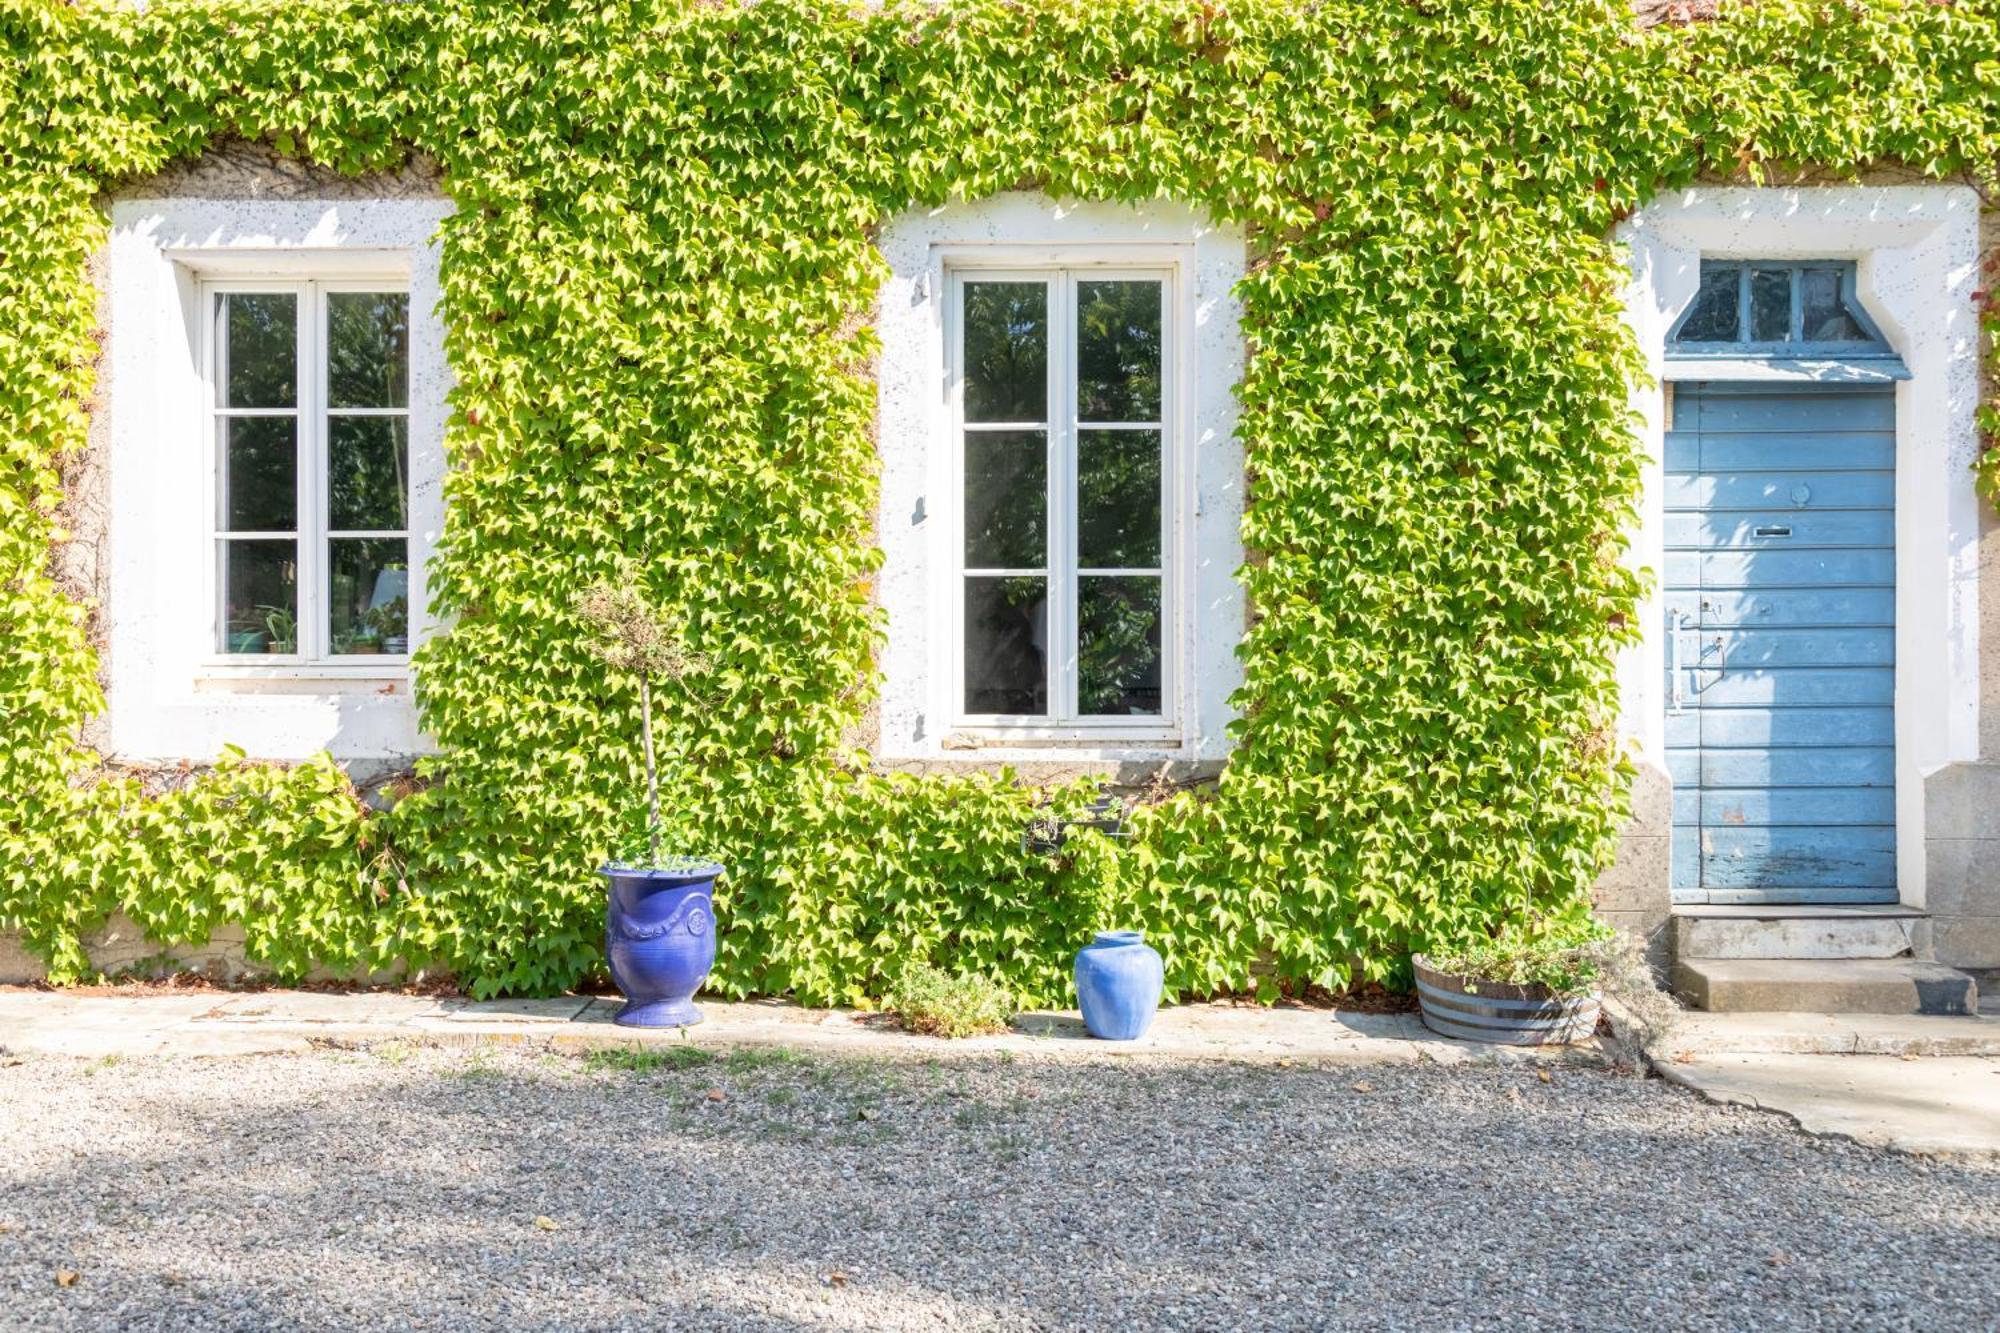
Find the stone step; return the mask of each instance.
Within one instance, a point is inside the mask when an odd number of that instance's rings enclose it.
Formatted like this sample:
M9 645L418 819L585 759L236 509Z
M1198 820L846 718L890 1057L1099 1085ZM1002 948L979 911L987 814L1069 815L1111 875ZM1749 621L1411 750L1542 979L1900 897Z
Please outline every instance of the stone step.
M1693 1007L1714 1012L1776 1012L1973 1015L1978 1011L1977 986L1970 976L1940 964L1913 959L1681 959L1673 967L1675 990Z
M1886 959L1929 956L1929 922L1923 914L1906 908L1865 909L1756 907L1677 908L1673 921L1675 956L1684 959Z

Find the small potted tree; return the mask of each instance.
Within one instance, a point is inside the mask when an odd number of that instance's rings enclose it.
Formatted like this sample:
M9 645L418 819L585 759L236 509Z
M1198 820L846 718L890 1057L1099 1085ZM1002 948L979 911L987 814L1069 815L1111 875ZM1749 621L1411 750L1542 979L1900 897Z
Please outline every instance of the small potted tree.
M678 1027L702 1021L692 999L713 964L716 949L712 893L723 866L711 859L663 854L659 772L663 758L677 778L682 763L677 749L656 756L652 702L654 682L663 680L692 697L687 678L707 670L707 660L685 648L677 624L657 613L632 589L599 585L577 599L576 613L594 631L593 652L612 670L633 676L638 684L647 809L645 860L637 865L615 860L599 869L609 884L606 952L613 979L626 1000L614 1021L627 1026Z

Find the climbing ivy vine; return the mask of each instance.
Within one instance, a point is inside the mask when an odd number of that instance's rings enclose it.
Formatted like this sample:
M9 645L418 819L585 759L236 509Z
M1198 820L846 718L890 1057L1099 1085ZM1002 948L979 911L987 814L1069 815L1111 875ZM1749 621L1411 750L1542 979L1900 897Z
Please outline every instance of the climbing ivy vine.
M1621 323L1613 224L1650 196L1712 174L1776 180L1884 166L1988 184L2000 142L2000 19L1985 0L1792 0L1726 5L1717 23L1641 30L1614 0L1231 0L964 0L879 7L816 2L579 4L558 0L224 3L7 0L0 7L0 914L66 979L87 969L79 935L121 908L164 943L245 927L250 955L283 976L417 960L449 969L477 994L561 989L601 967L600 859L636 832L635 697L590 658L569 595L600 580L642 588L714 663L713 696L667 720L692 775L675 795L699 848L728 862L716 987L839 1002L877 993L904 956L991 974L1027 1001L1063 1000L1069 951L1112 918L1152 932L1180 992L1397 979L1410 949L1480 933L1534 903L1551 921L1577 920L1626 814L1612 666L1642 584L1623 562L1639 484L1626 388L1641 366ZM1241 431L1249 462L1247 633L1236 753L1218 783L1148 803L1122 843L1086 838L1055 858L1024 853L1020 833L1040 807L1082 804L1083 785L1036 791L1006 775L883 775L847 746L874 690L872 302L885 273L871 234L904 208L1027 186L1065 197L1187 200L1249 235ZM280 769L232 757L174 781L110 767L82 738L102 704L87 612L51 574L99 350L89 260L105 237L104 195L228 136L353 174L433 158L457 208L441 232L452 398L448 531L430 577L454 628L419 654L418 700L439 750L379 813L325 760Z

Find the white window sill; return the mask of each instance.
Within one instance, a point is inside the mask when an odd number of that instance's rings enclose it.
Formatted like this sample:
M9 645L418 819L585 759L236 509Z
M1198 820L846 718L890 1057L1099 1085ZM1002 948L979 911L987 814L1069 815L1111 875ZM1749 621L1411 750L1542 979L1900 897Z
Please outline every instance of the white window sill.
M961 753L989 750L1120 750L1177 751L1184 747L1184 736L1179 729L1169 726L1067 726L1061 727L963 724L952 729L939 743L942 751Z
M319 662L285 662L269 663L222 660L206 662L197 668L194 680L197 689L229 688L264 682L334 686L376 686L387 684L404 687L409 679L408 656L391 657L384 655L372 659Z

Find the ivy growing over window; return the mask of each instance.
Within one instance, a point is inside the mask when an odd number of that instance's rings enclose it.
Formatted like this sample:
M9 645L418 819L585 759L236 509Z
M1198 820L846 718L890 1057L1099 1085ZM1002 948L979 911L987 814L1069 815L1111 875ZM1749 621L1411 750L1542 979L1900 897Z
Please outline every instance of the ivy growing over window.
M1989 0L1783 0L1727 6L1718 23L1641 31L1615 0L1231 0L950 0L944 4L574 4L556 0L246 3L13 0L0 13L0 916L68 978L85 968L79 935L120 907L161 941L198 940L231 921L281 976L415 959L451 969L477 994L561 989L602 965L598 860L636 835L636 695L591 658L570 594L599 581L643 589L714 663L715 696L666 720L692 775L675 794L704 851L728 862L718 988L839 1002L878 992L903 955L994 976L1029 1003L1065 1000L1068 955L1094 925L1144 925L1182 993L1400 977L1407 952L1496 926L1529 894L1551 918L1577 917L1627 815L1611 656L1631 630L1639 578L1620 563L1639 483L1626 388L1640 364L1620 321L1611 225L1650 196L1714 172L1760 180L1893 164L1926 176L1991 182L2000 132L2000 28ZM1007 776L883 777L843 746L874 689L872 305L884 272L870 233L899 210L1029 185L1070 198L1181 199L1246 228L1256 252L1244 299L1249 628L1238 749L1218 785L1147 805L1120 840L1077 838L1057 856L1023 855L1022 832L1044 806L1082 807L1087 789L1028 790ZM328 761L281 769L231 759L162 793L104 763L81 738L100 701L86 611L55 583L49 552L65 538L63 467L83 446L98 341L89 261L106 234L101 195L233 135L354 174L429 155L458 206L441 238L453 397L449 530L431 576L456 629L419 654L418 698L441 753L388 813L370 813Z

